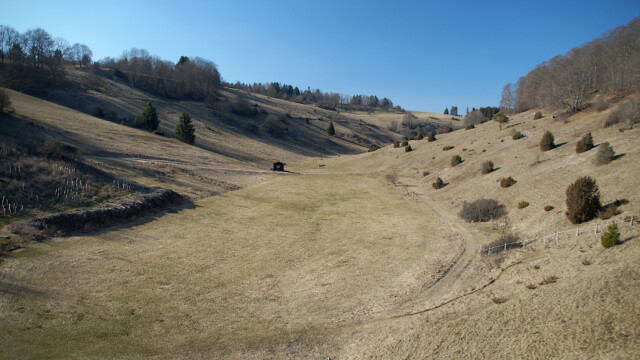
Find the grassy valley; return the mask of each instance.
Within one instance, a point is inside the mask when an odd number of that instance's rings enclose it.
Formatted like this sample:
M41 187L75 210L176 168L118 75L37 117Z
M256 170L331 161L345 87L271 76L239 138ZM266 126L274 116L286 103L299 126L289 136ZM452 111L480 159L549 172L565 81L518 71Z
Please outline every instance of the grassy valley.
M419 112L329 110L228 88L221 89L217 103L163 99L109 77L91 78L89 71L69 69L75 87L52 92L45 100L7 89L13 112L0 120L2 194L28 208L13 216L3 215L1 224L13 247L4 247L0 273L0 358L328 358L336 359L445 358L632 358L640 352L638 247L640 204L639 184L640 128L623 123L604 125L618 109L637 100L633 94L621 99L602 97L607 107L591 107L567 116L561 108L538 108L510 115L507 124L488 121L467 129L461 117ZM171 189L190 199L187 204L165 207L152 214L37 242L10 233L13 225L28 218L59 211L83 209L153 191L157 187ZM596 179L603 207L616 210L577 226L566 217L566 188L582 175ZM480 199L496 200L507 214L487 222L465 222L460 215L467 204ZM161 135L131 127L132 120L150 100L158 107ZM188 112L195 121L196 145L182 143L172 136L182 112ZM608 250L600 246L600 237L610 221L619 221L622 243ZM507 235L514 240L536 240L496 254L483 249ZM410 149L392 144L419 129L435 129L436 139L407 140ZM596 165L594 159L607 141L617 154L609 164ZM595 147L577 154L576 142L591 132ZM539 149L544 132L551 131L556 144L549 152ZM274 161L286 161L286 173L269 170ZM501 187L501 179L514 178L512 186ZM330 121L335 126L336 136L326 134ZM489 160L493 163L491 171L481 171ZM433 185L439 177L444 185L437 190Z

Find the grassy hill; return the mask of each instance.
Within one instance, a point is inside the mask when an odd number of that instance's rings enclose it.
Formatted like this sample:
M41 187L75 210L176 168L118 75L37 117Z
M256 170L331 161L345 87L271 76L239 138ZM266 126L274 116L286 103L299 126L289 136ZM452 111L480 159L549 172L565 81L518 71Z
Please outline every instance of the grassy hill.
M390 146L368 153L358 144L363 140L388 142L400 137L389 130L389 123L402 120L402 114L340 113L229 91L223 93L231 101L239 95L285 117L290 131L282 138L269 138L262 127L255 136L245 130L251 121L217 109L218 117L201 104L166 102L125 88L120 92L113 90L59 95L57 102L70 104L76 95L76 111L11 91L15 114L2 122L2 141L11 138L27 143L35 137L54 137L83 150L87 163L145 186L161 185L191 196L194 204L90 234L55 238L12 253L0 266L0 340L4 345L1 358L125 357L138 358L385 358L632 358L640 352L639 310L638 227L621 226L623 244L604 250L593 228L608 221L594 220L577 228L565 217L565 189L580 175L596 178L604 205L626 199L614 221L640 215L638 128L621 131L623 124L603 129L602 123L613 109L584 111L566 119L555 121L553 110L545 110L543 119L533 120L533 111L514 115L502 130L494 121L437 136L436 142L410 141L412 152ZM159 106L163 129L170 134L180 112L187 109L197 121L197 147L84 114L99 101L119 114L133 114L150 99ZM466 223L458 215L464 203L482 198L493 199L504 205L508 215L491 223ZM521 239L532 239L566 230L571 231L495 255L482 255L482 249L506 229ZM596 166L592 161L598 148L576 155L575 142L586 132L592 132L596 146L608 140L619 156L608 165ZM291 173L275 174L265 168L273 158L290 163ZM540 152L539 141L546 130L555 134L556 149ZM323 133L330 119L341 137L328 139ZM415 114L420 119L436 117L441 125L456 121L430 114ZM492 160L497 170L481 175L481 164ZM500 187L499 180L510 175L518 182L508 188ZM438 176L448 185L436 191L431 185ZM514 141L509 133L515 128L526 136ZM451 156L461 155L463 163L451 167ZM524 209L516 208L523 199L531 204Z

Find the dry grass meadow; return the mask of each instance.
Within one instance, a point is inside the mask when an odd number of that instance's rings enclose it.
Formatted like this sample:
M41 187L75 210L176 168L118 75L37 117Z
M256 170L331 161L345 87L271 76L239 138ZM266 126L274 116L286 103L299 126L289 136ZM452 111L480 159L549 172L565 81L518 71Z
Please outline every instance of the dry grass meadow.
M587 111L563 121L553 120L551 110L543 119L533 120L533 112L518 114L501 130L492 122L438 136L437 142L411 141L412 153L388 146L371 153L326 157L292 156L290 173L275 175L254 163L245 162L65 109L12 92L16 114L12 128L19 134L23 121L32 121L86 149L86 158L145 184L166 186L193 196L194 207L173 209L131 224L104 229L99 232L36 243L5 258L0 267L0 358L86 358L319 359L510 358L631 359L640 355L640 308L640 227L621 227L623 244L604 250L592 230L543 245L539 243L491 256L480 255L481 248L494 239L502 224L524 239L573 228L564 214L565 188L581 174L597 179L603 205L622 198L629 200L615 219L640 215L640 128L619 132L620 125L604 129L601 125L608 112ZM495 199L506 206L508 216L493 223L465 223L458 215L463 202L480 198ZM609 165L596 166L591 162L597 149L576 155L575 142L590 130L596 145L608 140L620 156ZM559 147L544 153L537 146L544 130L552 131ZM247 141L244 146L257 146L251 152L269 152L273 145ZM480 171L482 162L492 159L497 169L483 176ZM513 176L518 182L506 190L498 185L501 177ZM439 176L448 185L437 191L430 185ZM464 162L452 168L450 164L452 155L460 155ZM515 128L526 136L516 141L508 135ZM524 199L532 204L522 210L515 206ZM556 207L547 213L545 205Z

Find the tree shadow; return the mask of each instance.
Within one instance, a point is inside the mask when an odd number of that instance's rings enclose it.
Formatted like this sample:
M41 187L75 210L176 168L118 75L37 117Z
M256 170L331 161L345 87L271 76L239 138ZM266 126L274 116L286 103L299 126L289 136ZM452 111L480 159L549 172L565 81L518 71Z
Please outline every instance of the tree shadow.
M561 147L569 143L567 142L561 142L563 143L556 144L554 147L554 149Z
M637 234L636 236L632 236L628 237L625 239L620 241L619 245L623 244L634 239L638 238Z
M615 155L614 160L617 160L626 156L628 154L624 153L620 153L622 154Z

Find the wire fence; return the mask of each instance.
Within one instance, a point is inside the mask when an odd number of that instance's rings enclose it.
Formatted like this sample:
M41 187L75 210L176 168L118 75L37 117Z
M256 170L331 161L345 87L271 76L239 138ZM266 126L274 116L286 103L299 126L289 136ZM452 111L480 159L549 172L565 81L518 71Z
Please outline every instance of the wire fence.
M601 223L592 224L588 226L574 228L556 232L551 234L536 238L510 242L482 249L482 253L489 255L493 253L498 253L505 250L520 247L524 248L528 245L540 244L545 245L553 241L558 241L561 235L566 233L575 234L575 236L579 236L582 234L597 234L607 230L608 225L614 223L619 225L617 226L627 226L632 227L640 221L640 217L636 216L631 216L630 218Z

